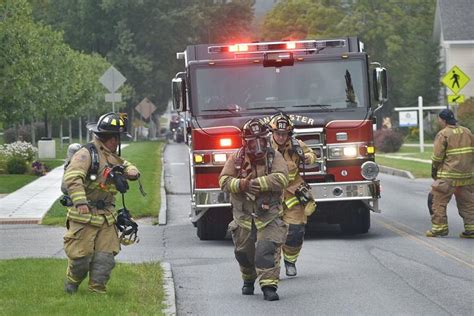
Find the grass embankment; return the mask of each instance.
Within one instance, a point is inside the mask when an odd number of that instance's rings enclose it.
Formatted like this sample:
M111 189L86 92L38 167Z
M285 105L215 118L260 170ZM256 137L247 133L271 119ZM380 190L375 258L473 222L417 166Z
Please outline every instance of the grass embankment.
M160 191L161 177L161 161L163 142L141 142L137 143L132 143L122 151L122 157L137 166L140 171L141 175L140 179L147 194L144 198L139 191L139 186L137 181L129 181L130 190L125 195L125 203L127 207L131 212L134 218L146 217L150 216L157 217L161 203ZM57 200L43 219L41 224L52 225L64 225L65 220L66 210ZM117 209L122 208L122 203L120 194L118 194L116 203Z
M431 161L431 157L433 148L425 146L425 151L421 154L418 147L409 147L403 146L398 153L390 153L386 154L382 153L376 153L376 162L383 166L410 171L416 178L431 178L431 163L408 160L398 159L396 158L410 158L421 159Z
M89 292L87 286L87 278L83 283L75 295L64 294L63 283L67 262L63 259L16 259L0 261L0 311L0 315L76 315L80 316L87 315L162 315L164 295L162 286L163 278L160 263L127 264L123 263L117 263L108 286L108 294L102 295Z

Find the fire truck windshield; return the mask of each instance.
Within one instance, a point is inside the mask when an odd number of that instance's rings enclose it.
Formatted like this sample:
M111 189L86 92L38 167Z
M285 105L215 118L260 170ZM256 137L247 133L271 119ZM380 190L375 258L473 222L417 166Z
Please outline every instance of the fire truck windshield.
M213 114L232 115L236 112L242 113L268 113L277 111L301 111L303 107L305 111L351 111L359 109L365 109L369 106L368 95L368 82L365 61L361 59L333 60L295 62L293 66L281 67L263 67L261 63L244 64L206 65L197 65L191 75L193 109L196 115L206 115L208 111Z

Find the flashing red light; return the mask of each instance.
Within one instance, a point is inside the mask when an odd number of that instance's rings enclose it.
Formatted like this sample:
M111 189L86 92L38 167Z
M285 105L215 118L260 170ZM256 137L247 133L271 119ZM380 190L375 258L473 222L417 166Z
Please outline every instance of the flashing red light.
M286 43L286 48L289 49L295 49L296 47L296 43L294 42L290 42Z
M223 147L230 147L232 145L232 141L231 138L224 138L220 139L220 146Z

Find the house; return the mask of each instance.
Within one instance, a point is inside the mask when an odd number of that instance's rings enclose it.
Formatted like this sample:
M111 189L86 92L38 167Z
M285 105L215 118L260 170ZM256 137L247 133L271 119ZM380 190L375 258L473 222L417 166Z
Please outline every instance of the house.
M474 96L474 0L437 0L435 16L433 37L435 41L439 42L440 50L441 71L442 75L440 81L453 66L457 66L471 80L457 94L462 95L467 99ZM446 95L455 94L445 86L439 95L442 97L441 104L447 104L447 100Z

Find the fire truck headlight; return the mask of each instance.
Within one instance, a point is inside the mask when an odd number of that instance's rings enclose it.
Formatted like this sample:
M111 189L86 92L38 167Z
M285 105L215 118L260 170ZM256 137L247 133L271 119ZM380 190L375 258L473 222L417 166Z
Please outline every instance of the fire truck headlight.
M227 159L227 155L224 153L216 153L214 154L213 155L213 162L216 164L225 164L225 163Z
M361 175L367 180L374 180L377 176L379 172L379 168L377 164L375 162L371 161L367 161L363 163L361 167Z
M356 145L348 145L346 146L333 146L329 147L328 153L329 159L342 159L353 158L357 157L358 153L358 149Z

